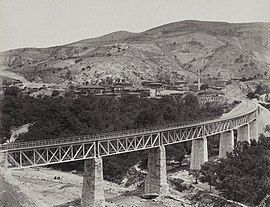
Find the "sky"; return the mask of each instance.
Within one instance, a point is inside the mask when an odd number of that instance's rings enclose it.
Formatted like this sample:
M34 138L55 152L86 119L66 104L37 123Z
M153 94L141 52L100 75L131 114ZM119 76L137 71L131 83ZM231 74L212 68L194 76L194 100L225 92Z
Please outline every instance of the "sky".
M70 43L78 40L95 37L117 31L124 30L134 32L139 32L168 23L185 20L204 20L234 22L270 22L270 0L0 0L0 51L25 47L46 47Z

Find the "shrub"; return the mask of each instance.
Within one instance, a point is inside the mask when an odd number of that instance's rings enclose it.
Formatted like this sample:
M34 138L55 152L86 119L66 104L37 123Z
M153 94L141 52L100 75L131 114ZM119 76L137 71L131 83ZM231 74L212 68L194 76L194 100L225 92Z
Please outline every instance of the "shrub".
M2 131L5 137L9 136L9 131L12 126L19 126L28 123L35 123L30 127L29 132L20 136L20 140L25 140L51 139L76 135L84 135L138 128L143 128L147 126L152 126L178 122L182 122L201 117L205 118L217 113L222 113L222 111L217 112L216 109L211 110L210 106L206 109L201 109L195 96L191 94L186 96L184 101L167 97L159 99L143 99L130 96L125 96L120 98L91 96L80 96L76 98L62 97L56 97L57 91L53 92L55 97L47 97L36 99L29 96L17 96L17 88L4 94L3 104ZM109 180L118 181L122 179L126 171L141 160L145 161L147 156L141 152L137 154L129 153L122 155L109 157L104 159L104 177ZM170 146L167 151L168 159L172 159L177 160L181 163L185 153L186 149L191 150L189 145L180 145ZM75 164L70 163L62 164L60 167L66 170L72 169L83 170L82 162L79 162L77 168Z
M270 158L269 160L270 152L270 138L261 137L259 142L252 141L250 145L246 142L237 143L232 153L228 153L226 159L222 159L219 161L213 161L205 163L202 167L200 171L200 180L203 182L207 182L211 185L216 186L222 193L226 198L234 200L239 202L243 202L250 205L257 205L266 195L270 193Z

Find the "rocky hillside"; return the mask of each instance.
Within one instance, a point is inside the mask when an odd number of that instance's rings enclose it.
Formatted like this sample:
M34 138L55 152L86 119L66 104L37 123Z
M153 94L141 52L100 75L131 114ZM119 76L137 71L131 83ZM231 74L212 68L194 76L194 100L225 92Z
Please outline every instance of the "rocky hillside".
M197 70L201 69L204 79L228 79L246 77L269 78L270 74L270 23L251 23L233 24L221 22L182 21L164 25L139 33L132 33L124 31L115 32L98 38L86 39L66 45L47 48L27 48L12 50L0 53L0 70L8 70L19 74L25 77L29 80L40 80L46 82L50 82L59 83L67 81L71 81L82 84L95 84L101 82L123 81L123 80L132 82L138 86L143 80L156 80L170 82L177 80L195 80L197 76Z

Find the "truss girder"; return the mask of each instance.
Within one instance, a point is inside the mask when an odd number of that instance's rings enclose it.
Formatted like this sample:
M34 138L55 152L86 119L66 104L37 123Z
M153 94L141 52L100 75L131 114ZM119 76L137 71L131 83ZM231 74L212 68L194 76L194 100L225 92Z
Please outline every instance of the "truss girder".
M156 147L161 145L160 140L160 135L159 131L154 133L146 134L138 136L133 136L129 137L119 138L111 140L106 140L98 141L97 144L98 152L99 156L105 156L115 154L119 154L121 153L134 151L152 148Z
M88 159L98 156L105 156L129 152L134 151L143 150L160 146L182 142L209 136L233 129L249 123L255 119L257 115L257 110L255 110L250 113L235 117L213 121L203 122L200 124L196 124L188 126L183 126L171 128L163 128L136 134L136 133L121 136L102 138L92 141L91 140L83 142L73 143L60 143L57 145L47 146L29 148L29 146L26 148L12 149L6 150L8 157L9 167L30 167L48 165L50 164L67 162Z
M91 142L89 143L74 144L65 146L56 146L43 148L31 149L21 150L17 151L15 150L7 152L8 160L10 167L18 167L22 168L25 167L29 167L42 166L51 164L67 162L92 158L96 156L96 142Z

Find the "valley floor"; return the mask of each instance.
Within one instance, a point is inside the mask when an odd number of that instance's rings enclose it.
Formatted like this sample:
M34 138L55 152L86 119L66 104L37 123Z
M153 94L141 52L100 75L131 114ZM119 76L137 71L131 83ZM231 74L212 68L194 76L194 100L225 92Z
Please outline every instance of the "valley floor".
M212 196L208 193L209 187L207 184L200 183L195 186L190 184L194 182L194 178L185 170L176 171L172 170L168 175L170 186L170 196L153 199L144 199L139 196L142 195L143 191L142 187L124 187L121 185L106 181L104 183L106 203L106 206L111 207L177 207L181 206L185 207L200 206L212 206L213 202L218 201L220 207L225 203L228 206L237 207L242 205L228 202L223 199L218 198L218 196ZM29 169L13 170L12 173L12 178L9 178L9 182L13 185L8 186L9 188L19 188L20 190L14 190L15 193L23 192L29 199L27 202L32 204L18 205L4 205L8 207L11 206L33 206L32 203L34 203L40 207L54 206L63 207L80 206L80 200L82 184L82 175L78 173L64 172L47 168L27 168ZM181 192L178 191L171 181L176 179L180 179L185 181L180 184L189 188Z

